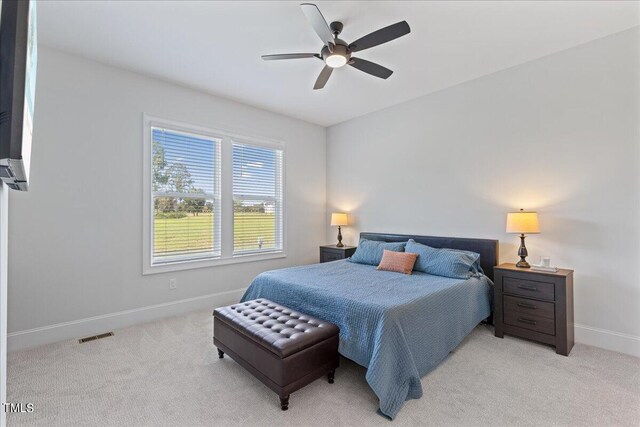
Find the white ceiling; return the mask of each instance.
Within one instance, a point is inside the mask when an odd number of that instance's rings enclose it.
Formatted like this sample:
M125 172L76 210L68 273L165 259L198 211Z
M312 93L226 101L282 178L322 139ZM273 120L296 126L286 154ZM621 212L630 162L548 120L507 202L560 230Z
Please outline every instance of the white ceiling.
M40 1L39 5L39 43L96 60L182 84L200 90L326 126L337 123L623 30L640 24L639 2L379 2L347 1L316 2L328 22L339 19L345 25L341 38L350 42L374 30L407 19L412 31L409 35L355 55L393 69L395 73L386 82L347 66L334 72L325 89L316 92L311 88L323 64L316 59L265 62L259 57L263 54L320 51L321 43L296 2L152 2Z

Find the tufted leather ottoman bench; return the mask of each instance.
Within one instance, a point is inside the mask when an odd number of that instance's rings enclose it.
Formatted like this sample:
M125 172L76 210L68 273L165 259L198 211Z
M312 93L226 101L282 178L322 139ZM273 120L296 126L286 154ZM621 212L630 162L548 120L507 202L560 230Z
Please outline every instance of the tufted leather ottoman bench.
M290 309L265 299L258 299L219 308L214 310L214 334L213 341L218 350L219 357L223 359L225 352L267 386L280 395L281 410L287 410L290 393L294 392L327 373L329 383L333 383L335 370L339 364L338 345L339 328L335 325Z

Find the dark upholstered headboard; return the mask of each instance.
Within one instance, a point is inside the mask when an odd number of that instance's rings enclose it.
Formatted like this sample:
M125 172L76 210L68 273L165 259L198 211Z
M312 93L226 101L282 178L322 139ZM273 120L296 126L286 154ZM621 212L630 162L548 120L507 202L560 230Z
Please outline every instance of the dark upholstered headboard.
M480 254L480 264L486 276L493 280L493 267L498 264L499 248L499 240L446 237L423 236L380 233L362 232L359 237L371 240L390 242L400 242L412 239L420 243L436 248L446 248L472 251Z

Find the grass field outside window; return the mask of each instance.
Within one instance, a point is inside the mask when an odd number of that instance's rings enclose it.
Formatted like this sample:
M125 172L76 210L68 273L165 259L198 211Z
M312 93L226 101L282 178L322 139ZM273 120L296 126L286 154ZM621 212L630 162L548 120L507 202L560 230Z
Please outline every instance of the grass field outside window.
M154 251L156 258L179 255L183 253L193 253L199 251L206 254L213 247L214 231L213 213L187 213L183 218L166 218L156 212L154 220ZM255 212L235 212L234 217L234 247L241 248L245 251L256 251L275 248L275 223L276 219L274 214ZM241 232L244 227L251 227L256 229L262 240L250 241L240 240Z

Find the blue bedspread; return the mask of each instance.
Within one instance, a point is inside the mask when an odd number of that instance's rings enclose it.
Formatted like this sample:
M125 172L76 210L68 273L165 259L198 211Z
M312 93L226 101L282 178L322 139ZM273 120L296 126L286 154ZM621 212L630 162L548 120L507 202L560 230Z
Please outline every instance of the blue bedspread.
M422 397L421 377L438 365L474 328L478 323L490 315L492 284L486 276L474 277L467 280L446 278L415 272L411 275L376 270L375 266L356 264L342 260L332 262L270 271L257 275L243 297L242 301L265 298L294 309L337 324L340 329L340 354L367 368L366 380L380 400L380 411L393 419L407 399Z

